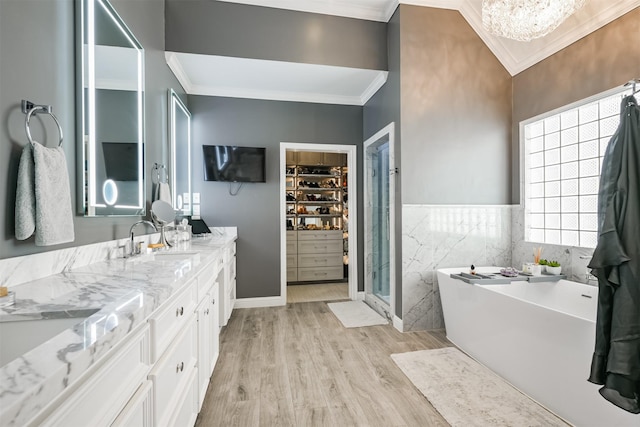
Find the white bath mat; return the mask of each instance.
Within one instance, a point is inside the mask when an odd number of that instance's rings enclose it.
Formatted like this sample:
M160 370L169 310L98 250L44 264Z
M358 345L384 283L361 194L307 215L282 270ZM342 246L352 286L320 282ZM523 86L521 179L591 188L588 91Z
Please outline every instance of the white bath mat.
M391 355L393 360L452 427L463 426L503 426L507 427L528 426L568 426L563 421L509 384L499 376L455 348L451 347L442 349L418 351Z
M362 301L346 301L348 302L330 303L328 305L329 307L339 320L341 321L345 328L351 328L378 325L388 324L387 320L381 316L366 304Z

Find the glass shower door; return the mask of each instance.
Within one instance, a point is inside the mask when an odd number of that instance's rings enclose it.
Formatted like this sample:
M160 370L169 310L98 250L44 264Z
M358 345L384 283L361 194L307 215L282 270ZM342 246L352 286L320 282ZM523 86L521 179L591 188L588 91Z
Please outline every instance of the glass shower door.
M390 181L389 142L388 138L382 138L366 147L366 152L368 183L366 190L367 199L365 213L366 217L367 255L367 277L371 283L367 291L387 304L391 305L390 240L391 236L390 223Z

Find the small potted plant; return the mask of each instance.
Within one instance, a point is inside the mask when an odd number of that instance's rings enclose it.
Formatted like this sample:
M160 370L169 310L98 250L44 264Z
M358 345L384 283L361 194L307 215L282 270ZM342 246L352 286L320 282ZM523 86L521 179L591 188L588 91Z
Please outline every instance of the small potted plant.
M560 275L561 273L561 266L559 262L557 261L547 261L546 268L547 273L555 275Z

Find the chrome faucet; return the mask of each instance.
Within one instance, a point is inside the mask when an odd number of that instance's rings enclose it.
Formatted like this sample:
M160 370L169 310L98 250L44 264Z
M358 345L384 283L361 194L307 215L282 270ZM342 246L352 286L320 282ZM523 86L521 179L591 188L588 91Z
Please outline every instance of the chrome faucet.
M132 256L141 253L140 248L136 248L134 242L134 230L137 225L142 224L147 225L153 228L157 233L157 227L152 222L145 220L141 220L134 223L131 227L129 231L130 238L129 249L129 254L124 256Z
M585 275L586 284L590 284L591 281L598 281L598 278L589 271L588 267L587 267ZM593 257L589 256L579 256L580 259L587 260L589 260Z

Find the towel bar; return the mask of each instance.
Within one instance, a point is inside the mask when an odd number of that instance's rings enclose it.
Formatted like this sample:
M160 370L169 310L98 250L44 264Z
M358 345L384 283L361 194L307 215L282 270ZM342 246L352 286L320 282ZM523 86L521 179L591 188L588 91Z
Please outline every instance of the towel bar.
M32 145L36 142L32 138L29 125L30 119L33 114L45 113L51 116L55 122L58 128L59 134L59 143L58 147L62 146L63 138L63 132L60 124L57 118L53 113L51 105L36 105L31 102L26 100L22 100L22 112L26 114L25 125L25 130L30 144Z

